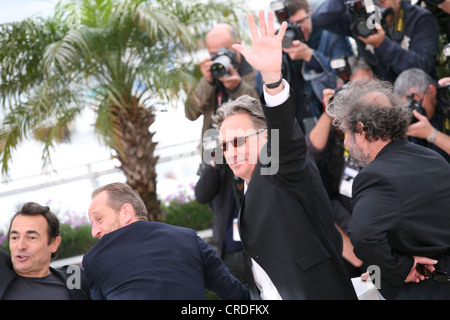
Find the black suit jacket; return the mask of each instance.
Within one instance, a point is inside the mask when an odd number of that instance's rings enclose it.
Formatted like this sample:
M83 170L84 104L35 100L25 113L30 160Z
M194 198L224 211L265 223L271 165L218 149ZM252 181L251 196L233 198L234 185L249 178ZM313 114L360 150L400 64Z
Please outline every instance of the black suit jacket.
M295 108L291 97L283 104L274 108L263 107L269 135L269 141L263 149L261 155L266 152L273 157L268 165L263 165L261 159L256 167L247 189L240 215L239 222L240 233L245 253L246 275L249 280L252 298L259 299L259 292L253 280L251 265L251 257L265 270L283 299L357 299L342 258L342 240L333 222L329 200L314 162L306 152L306 146L304 135L295 118ZM275 168L279 164L277 174L263 175L261 169ZM271 148L272 142L279 144L279 158L275 157ZM280 141L273 141L274 130L278 130Z
M399 298L412 299L417 298L430 299L435 298L446 299L450 298L450 283L439 283L432 280L423 281L419 285L414 283L406 284L404 281L413 266L413 256L424 256L439 260L439 264L435 267L450 274L450 166L444 158L433 150L402 140L388 143L379 153L374 160L357 175L353 184L353 199L354 207L349 226L349 235L354 246L355 254L368 265L378 265L381 269L381 292L385 298Z
M11 282L17 275L14 270L12 264L10 255L4 251L0 249L0 300L2 299L5 292ZM70 296L72 300L86 300L90 299L89 288L87 288L84 272L85 271L81 270L81 289L68 289ZM60 279L65 283L72 273L66 273L67 266L59 269L54 269L50 267L50 270L55 272Z
M135 222L129 225L107 234L100 239L88 252L83 259L83 263L93 299L140 300L162 299L173 300L192 299L190 300L205 299L205 288L214 292L222 299L249 299L248 288L240 283L235 277L231 275L221 260L216 256L214 248L200 238L194 230L156 222Z

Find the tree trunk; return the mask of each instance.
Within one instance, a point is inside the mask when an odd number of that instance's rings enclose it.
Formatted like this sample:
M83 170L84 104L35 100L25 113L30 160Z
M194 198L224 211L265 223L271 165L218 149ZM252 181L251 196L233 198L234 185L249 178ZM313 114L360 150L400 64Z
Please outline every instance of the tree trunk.
M154 133L150 132L149 127L156 120L152 108L146 108L138 103L136 98L132 97L128 102L126 109L116 106L112 107L113 120L115 125L116 145L115 149L117 153L116 157L121 163L120 168L125 175L128 185L139 193L145 204L147 209L147 216L150 221L161 221L162 217L162 213L156 190L156 164L159 158L154 156L154 151L157 144L152 141Z

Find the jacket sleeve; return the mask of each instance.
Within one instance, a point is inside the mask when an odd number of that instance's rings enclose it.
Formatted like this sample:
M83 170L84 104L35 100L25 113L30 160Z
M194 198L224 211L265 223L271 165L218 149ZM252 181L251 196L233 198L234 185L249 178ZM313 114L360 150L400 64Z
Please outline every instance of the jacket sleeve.
M299 183L298 179L305 167L306 149L306 144L304 135L295 117L295 108L291 91L291 94L287 101L280 105L275 107L270 107L264 106L263 109L266 119L268 134L268 139L267 148L263 148L260 154L260 161L262 165L268 164L270 159L270 164L272 173L280 177L286 182L294 184ZM262 102L265 106L264 96L262 95ZM271 175L269 172L267 175Z
M214 168L210 165L206 165L203 170L201 175L196 185L194 190L196 199L199 203L205 204L211 202L220 190L221 170L220 168Z
M345 0L325 0L320 3L317 6L313 11L312 16L312 22L314 26L320 27L329 31L337 34L343 36L351 36L350 24L351 22L349 14L346 11Z
M205 288L217 294L218 297L225 300L249 300L250 298L248 287L244 285L236 278L231 274L221 259L217 257L215 249L201 238L197 236L197 242L202 258L204 267L205 279Z
M90 291L90 298L93 300L104 300L106 299L104 295L102 294L101 290L95 282L93 278L89 268L87 264L88 264L87 259L86 260L84 256L82 263L82 266L84 270L87 285Z
M369 265L376 265L380 267L382 278L394 286L405 285L404 281L409 273L413 265L413 258L393 250L389 244L388 236L391 231L396 229L400 222L401 216L401 210L398 198L400 198L399 192L394 182L390 181L390 179L375 171L367 171L366 168L355 179L353 185L353 202L354 206L348 230L351 241L354 246L354 251L357 257Z
M187 99L185 103L185 113L186 117L190 120L195 120L199 118L203 114L207 113L208 110L213 108L213 98L216 87L215 85L208 82L205 78L201 78L195 89L189 93Z
M245 74L246 75L241 75L242 79L240 84L233 91L229 92L229 93L233 99L237 99L239 97L243 95L248 95L254 98L259 98L259 94L256 89L256 76L257 72L253 69L252 71Z
M409 41L409 50L402 48L402 45L386 37L380 46L377 50L377 54L382 64L389 67L394 73L398 74L407 69L412 68L419 68L430 74L433 70L436 58L439 48L439 27L435 17L427 13L423 13L415 22L413 30L409 34L409 38L406 34L403 41L406 47Z

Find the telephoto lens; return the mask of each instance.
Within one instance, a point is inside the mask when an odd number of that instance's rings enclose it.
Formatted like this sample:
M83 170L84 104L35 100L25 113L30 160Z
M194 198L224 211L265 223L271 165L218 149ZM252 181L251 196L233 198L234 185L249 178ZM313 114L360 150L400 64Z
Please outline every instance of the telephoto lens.
M213 62L210 69L212 76L216 79L225 76L229 73L229 68L232 64L236 69L237 63L237 59L236 54L232 51L226 48L220 48L216 54L212 56Z

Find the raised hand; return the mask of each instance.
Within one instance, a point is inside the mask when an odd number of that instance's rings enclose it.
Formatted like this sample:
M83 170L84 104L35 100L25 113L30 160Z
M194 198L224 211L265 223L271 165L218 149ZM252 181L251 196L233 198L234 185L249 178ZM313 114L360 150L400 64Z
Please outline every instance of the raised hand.
M283 22L277 34L275 33L274 24L274 17L273 12L269 11L268 14L268 22L266 26L265 15L264 9L259 12L259 19L260 29L259 34L253 15L250 13L248 17L249 26L252 38L252 46L250 50L248 50L239 44L234 44L233 48L242 54L248 62L255 69L260 72L265 83L273 83L279 81L281 76L282 56L282 40L287 27L287 23Z

